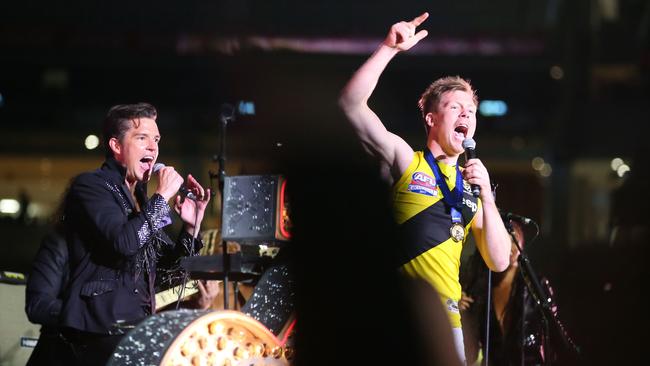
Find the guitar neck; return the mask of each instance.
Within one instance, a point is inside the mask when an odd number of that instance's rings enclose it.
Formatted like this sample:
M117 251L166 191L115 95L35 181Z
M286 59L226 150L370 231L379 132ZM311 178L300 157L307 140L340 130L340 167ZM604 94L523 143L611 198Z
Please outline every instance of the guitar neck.
M181 295L182 285L179 285L156 293L156 311L161 309L170 304L179 300L179 296ZM185 289L182 295L181 301L185 300L185 299L194 294L199 292L198 285L196 280L192 280L185 285Z

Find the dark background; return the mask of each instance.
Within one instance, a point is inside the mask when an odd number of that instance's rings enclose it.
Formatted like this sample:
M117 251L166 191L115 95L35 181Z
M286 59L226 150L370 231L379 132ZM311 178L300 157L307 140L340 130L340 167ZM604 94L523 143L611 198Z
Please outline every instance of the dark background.
M609 364L616 361L639 361L646 317L640 301L645 289L647 216L643 192L648 188L647 165L642 161L647 149L650 54L650 4L644 0L447 1L273 1L263 0L163 2L7 1L0 5L0 170L3 187L0 198L18 198L22 186L33 202L44 202L42 213L22 221L3 216L2 269L26 272L48 216L71 175L100 163L102 151L84 149L81 142L88 133L98 134L100 120L112 104L148 101L159 107L159 126L163 136L161 160L170 160L208 183L208 169L217 169L211 158L219 150L221 105L245 100L255 102L256 115L239 117L227 127L228 174L283 173L284 159L301 160L306 170L319 162L368 165L335 102L347 79L381 41L392 23L429 11L430 17L423 25L430 35L410 53L399 55L385 72L370 103L388 127L418 148L425 142L416 103L420 93L438 76L459 74L472 80L481 99L506 100L510 110L504 117L478 117L477 149L498 185L498 203L503 209L533 218L541 225L541 235L529 248L534 266L554 283L560 305L560 315L584 352L587 364ZM338 175L336 169L327 169L315 184L324 190L331 181L350 180L350 189L362 189L364 182ZM606 169L613 157L620 157L632 168L622 179ZM533 157L542 157L552 168L551 176L543 177L529 164ZM218 213L213 212L212 226L218 226ZM551 78L551 68L563 74ZM30 188L45 181L40 190Z

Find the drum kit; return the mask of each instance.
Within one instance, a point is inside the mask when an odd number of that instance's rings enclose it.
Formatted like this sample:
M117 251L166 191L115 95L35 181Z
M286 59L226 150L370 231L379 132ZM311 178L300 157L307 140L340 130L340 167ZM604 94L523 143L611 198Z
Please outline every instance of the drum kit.
M163 289L157 289L156 300L158 309L198 293L197 280L222 281L223 302L217 298L208 311L186 309L162 311L147 318L128 332L113 353L108 365L288 365L294 356L289 336L293 327L293 283L285 263L277 258L288 237L288 220L286 206L278 204L258 210L255 205L245 203L248 193L241 194L246 184L259 186L259 181L270 182L269 189L261 193L265 196L272 195L275 202L283 195L284 185L277 177L265 177L261 179L249 176L244 180L238 180L239 186L230 189L232 200L226 195L224 201L235 210L224 208L224 215L229 214L228 234L222 235L221 229L206 230L202 235L203 247L198 256L181 258L180 267L190 281ZM261 220L272 224L263 227L265 231L255 230L255 223ZM242 234L237 225L254 230ZM281 186L282 194L274 195L276 188ZM234 301L228 301L227 293L233 295ZM277 219L277 213L282 213L281 220ZM262 213L267 213L268 217L260 217ZM270 201L267 196L262 202ZM227 310L231 307L241 310Z
M208 312L197 310L178 310L159 313L148 318L128 333L118 345L107 365L161 365L165 366L188 365L238 365L273 366L288 365L293 356L293 348L281 343L269 330L256 320L240 312L225 310Z
M260 365L289 365L293 355L293 348L287 340L293 324L293 295L292 284L285 267L272 261L280 251L280 246L272 244L242 245L228 241L229 273L235 295L235 307L241 311L230 310L217 300L211 308L216 310L190 310L186 309L163 311L149 317L129 331L113 353L109 365ZM193 281L202 280L222 280L224 273L223 263L219 243L222 239L219 230L207 230L202 236L204 246L199 256L182 258L181 266ZM182 290L185 297L197 292L195 285L188 283L183 290L180 285L157 293L156 298L158 307L177 301ZM249 290L238 289L240 283Z

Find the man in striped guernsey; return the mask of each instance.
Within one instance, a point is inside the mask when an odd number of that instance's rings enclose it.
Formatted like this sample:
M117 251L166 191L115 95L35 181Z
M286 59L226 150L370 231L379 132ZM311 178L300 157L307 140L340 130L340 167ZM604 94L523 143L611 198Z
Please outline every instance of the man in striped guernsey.
M499 272L505 270L509 263L510 241L492 195L488 171L479 159L469 159L462 170L457 165L458 158L464 151L462 144L464 139L473 137L476 126L477 97L470 84L460 77L444 77L433 82L424 92L419 102L427 135L425 151L415 151L403 139L387 130L381 120L370 108L367 103L383 71L394 56L413 47L428 34L426 30L415 31L417 27L429 17L427 12L408 22L403 21L393 25L386 38L373 54L355 73L342 92L339 103L367 152L379 160L386 177L393 186L394 216L403 233L401 270L407 275L427 280L438 293L449 316L456 346L461 362L465 360L458 302L461 296L459 277L460 253L471 228L478 248L489 269ZM470 185L479 185L480 197L473 197Z

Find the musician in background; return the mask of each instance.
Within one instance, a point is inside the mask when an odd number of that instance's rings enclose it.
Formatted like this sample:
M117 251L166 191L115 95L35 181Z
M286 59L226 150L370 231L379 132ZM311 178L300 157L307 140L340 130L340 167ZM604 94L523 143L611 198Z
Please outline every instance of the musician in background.
M57 210L54 219L53 230L43 237L38 251L32 263L32 268L27 280L26 291L25 312L30 322L41 325L40 334L37 344L31 354L27 366L46 365L54 366L61 365L68 365L75 362L68 344L61 335L59 324L59 318L63 301L63 294L69 279L68 262L68 249L62 231L61 211Z
M59 323L64 291L69 279L68 268L68 248L61 231L62 229L61 220L54 222L54 229L43 238L39 249L32 263L32 269L27 282L26 291L25 311L31 323L42 325L38 342L28 361L27 366L46 365L50 366L74 364L75 360L69 344L62 335ZM219 281L209 280L211 281L197 280L198 292L189 296L179 304L181 308L199 309L204 310L210 309L219 292ZM176 308L176 304L172 303L166 308L157 309L157 311L172 310ZM61 215L55 215L58 219Z
M146 187L159 153L160 135L156 121L158 111L152 106L145 103L112 106L104 120L103 135L106 159L101 168L80 175L74 179L65 200L64 221L64 232L69 251L70 281L65 291L60 323L64 327L63 334L72 344L77 363L83 365L104 365L128 328L156 311L154 285L158 263L169 258L197 254L202 245L198 233L210 195L190 174L185 180L185 187L196 196L196 200L184 199L177 194L184 180L173 167L167 166L159 170L157 186L152 196L148 196ZM176 242L169 238L162 229L172 223L172 207L167 203L175 196L173 207L184 224Z
M548 280L544 278L540 281L546 296L552 299L550 306L553 319L549 319L549 332L544 325L541 310L527 289L519 262L520 254L517 243L523 251L525 242L524 231L521 223L510 219L503 219L512 239L509 266L504 272L493 273L492 280L490 322L489 364L497 366L558 364L559 361L575 360L577 350L557 317L557 306ZM464 290L459 305L462 316L467 365L483 365L485 360L487 274L488 270L477 253L469 259L469 267L463 285ZM544 340L550 340L550 344L546 344Z

